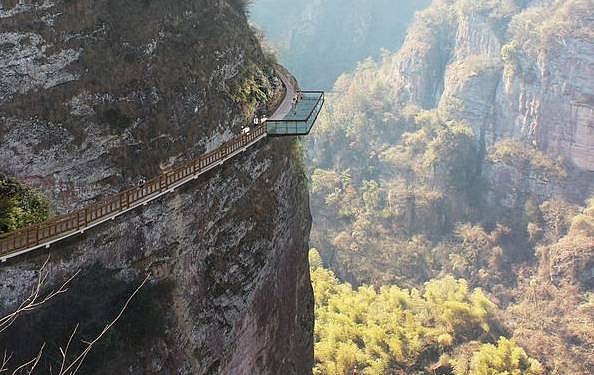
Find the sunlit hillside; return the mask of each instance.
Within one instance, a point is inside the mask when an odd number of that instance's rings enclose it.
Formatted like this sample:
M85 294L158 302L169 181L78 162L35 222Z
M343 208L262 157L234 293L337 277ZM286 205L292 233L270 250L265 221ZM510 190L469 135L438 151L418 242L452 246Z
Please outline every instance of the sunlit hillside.
M353 72L346 73L338 79L308 146L313 223L312 241L327 266L351 285L372 284L376 293L390 285L423 290L427 282L437 285L448 277L465 280L471 288L481 288L492 303L502 330L497 334L512 340L543 365L546 374L590 374L594 364L593 346L594 239L593 224L594 165L587 153L594 153L590 103L594 73L586 63L594 58L592 2L576 0L543 2L483 1L438 1L418 14L400 51L361 62ZM318 313L318 357L320 373L330 373L324 362L341 360L321 349L327 340L335 342L337 335L327 331L358 318L341 315L322 319ZM346 336L353 348L365 352L369 347L355 332ZM444 362L438 349L422 359L434 365ZM414 363L421 372L425 371L412 354L408 362L400 362L400 370ZM467 370L474 374L501 373L482 369ZM483 342L497 345L498 337L490 337ZM488 347L481 356L495 356ZM456 369L442 373L466 373ZM358 293L371 293L365 288Z

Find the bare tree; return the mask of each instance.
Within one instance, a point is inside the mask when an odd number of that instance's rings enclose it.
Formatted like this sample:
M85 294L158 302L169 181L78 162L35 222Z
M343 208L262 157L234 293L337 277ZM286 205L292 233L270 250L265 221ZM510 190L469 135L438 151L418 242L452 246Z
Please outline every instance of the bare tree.
M81 341L86 346L82 352L68 364L68 350L75 334L80 324L77 324L64 349L60 348L62 359L62 364L58 375L73 375L77 373L84 361L84 360L92 349L95 344L99 342L104 335L112 328L123 315L128 306L137 294L149 279L150 275L147 275L141 283L132 293L128 298L114 319L107 323L98 335L93 339L89 341Z
M24 314L29 313L41 307L59 295L67 293L72 280L79 275L80 269L65 281L58 287L46 293L42 293L47 284L49 273L47 267L50 258L49 255L38 271L37 281L28 297L12 312L0 318L0 336L13 325L16 320ZM81 340L84 347L81 353L72 359L69 359L70 356L69 351L81 323L77 323L70 336L65 346L59 348L61 361L58 375L74 375L79 371L85 359L94 347L105 335L121 318L130 304L149 279L150 274L147 274L145 278L129 296L115 317L105 325L101 331L91 340ZM9 368L13 354L5 351L0 363L0 374L8 374L9 372L13 375L22 374L32 374L37 367L43 355L46 345L44 342L35 356L30 360L19 365L10 372ZM51 367L49 373L53 373Z
M73 279L80 273L80 270L78 271L64 282L61 286L42 297L42 291L46 285L49 272L46 268L50 258L48 255L48 257L39 270L37 282L30 294L13 312L1 318L0 319L0 333L2 333L11 326L18 317L26 313L33 311L59 295L66 293L68 290L68 286Z

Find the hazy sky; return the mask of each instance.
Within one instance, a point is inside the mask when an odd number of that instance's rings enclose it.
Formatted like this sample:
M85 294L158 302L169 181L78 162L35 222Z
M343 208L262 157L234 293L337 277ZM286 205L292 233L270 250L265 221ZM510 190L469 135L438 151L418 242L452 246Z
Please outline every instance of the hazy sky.
M280 52L281 61L293 72L305 87L330 88L340 73L353 70L358 62L370 56L377 59L382 48L393 51L399 48L405 35L406 30L416 10L421 9L429 4L431 0L256 0L250 11L252 20L265 32L267 38Z

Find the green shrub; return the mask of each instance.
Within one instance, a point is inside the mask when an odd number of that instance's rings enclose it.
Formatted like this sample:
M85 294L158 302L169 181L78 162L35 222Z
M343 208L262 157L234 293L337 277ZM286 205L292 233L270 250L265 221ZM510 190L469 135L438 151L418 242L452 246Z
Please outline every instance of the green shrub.
M12 231L30 224L38 223L47 220L50 214L50 205L48 200L38 191L25 186L16 180L0 174L0 233Z
M528 357L524 350L513 341L500 336L496 345L490 344L481 345L480 349L474 353L471 361L469 370L461 370L461 366L456 366L456 375L497 375L501 374L518 375L538 375L543 373L542 367L538 361L532 358Z
M494 306L479 289L471 291L465 281L448 277L427 282L423 291L402 289L396 286L385 286L377 290L369 285L354 289L348 284L340 282L331 271L324 268L317 250L312 249L309 255L313 288L315 296L315 366L313 372L320 375L360 373L371 374L399 373L405 369L407 374L421 370L426 363L428 353L448 352L461 341L478 339L490 330L491 322L494 318Z
M247 113L252 113L258 104L267 102L272 93L272 88L267 76L260 68L254 64L250 64L243 75L243 79L236 83L231 85L229 89L229 94L233 101L237 103L245 106Z

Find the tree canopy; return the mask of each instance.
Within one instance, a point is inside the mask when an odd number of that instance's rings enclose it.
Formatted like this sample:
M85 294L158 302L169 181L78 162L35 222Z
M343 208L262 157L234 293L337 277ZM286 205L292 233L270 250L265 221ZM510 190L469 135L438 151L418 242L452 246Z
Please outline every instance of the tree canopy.
M387 285L378 289L364 285L354 289L349 284L340 282L332 272L323 267L321 258L317 250L311 249L310 254L311 274L315 297L315 361L314 374L319 375L413 373L431 365L430 356L455 356L456 348L465 343L478 341L488 343L498 326L495 314L495 306L480 289L471 290L464 280L457 280L450 276L427 282L422 289L403 289L393 285ZM474 353L470 372L461 372L456 374L505 374L539 374L540 365L512 342L502 338L496 346L489 344L483 345ZM485 359L492 352L497 354L490 362ZM483 372L484 368L491 368L501 372ZM452 367L456 364L456 360L451 360ZM528 372L513 372L517 370Z

